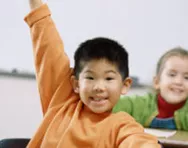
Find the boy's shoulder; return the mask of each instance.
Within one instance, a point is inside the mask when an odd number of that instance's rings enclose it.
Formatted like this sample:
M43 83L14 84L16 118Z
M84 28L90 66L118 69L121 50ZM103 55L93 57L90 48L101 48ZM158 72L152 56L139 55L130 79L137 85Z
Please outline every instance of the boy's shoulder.
M109 120L113 122L112 127L113 133L114 131L119 132L116 134L120 135L124 135L126 133L132 133L132 130L136 132L143 132L144 130L143 126L137 122L136 121L132 116L125 112L120 112L122 111L115 113L113 113L111 117L110 116L111 120Z

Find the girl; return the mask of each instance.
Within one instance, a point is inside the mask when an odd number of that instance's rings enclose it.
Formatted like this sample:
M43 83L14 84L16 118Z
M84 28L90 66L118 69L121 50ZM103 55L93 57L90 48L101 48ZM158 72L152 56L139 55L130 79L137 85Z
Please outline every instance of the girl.
M157 93L149 93L144 96L122 96L119 101L113 109L114 112L123 111L127 112L131 115L140 123L145 127L158 128L174 129L183 130L188 130L188 89L188 51L179 47L172 49L165 53L159 60L157 65L156 74L154 78L154 87Z

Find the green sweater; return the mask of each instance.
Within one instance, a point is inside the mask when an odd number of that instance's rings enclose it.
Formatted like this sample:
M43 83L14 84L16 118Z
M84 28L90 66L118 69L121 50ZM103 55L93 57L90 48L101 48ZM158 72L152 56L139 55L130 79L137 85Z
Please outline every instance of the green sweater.
M135 96L121 96L121 97L116 105L113 109L113 113L114 112L124 111L128 113L136 119L136 121L143 125L145 127L149 127L153 119L158 115L157 100L157 95L155 94L148 93L147 95L141 96L133 95ZM188 98L184 106L180 109L176 111L175 110L174 117L175 122L177 130L188 130Z

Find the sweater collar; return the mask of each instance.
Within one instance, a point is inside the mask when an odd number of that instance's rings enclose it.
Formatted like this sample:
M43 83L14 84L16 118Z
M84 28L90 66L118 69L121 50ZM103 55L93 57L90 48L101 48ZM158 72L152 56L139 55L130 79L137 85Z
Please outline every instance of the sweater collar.
M167 118L172 117L174 116L174 112L179 109L182 108L186 101L186 100L176 104L171 104L165 101L161 95L159 93L157 97L159 99L157 99L159 114L158 113L157 117L162 118Z

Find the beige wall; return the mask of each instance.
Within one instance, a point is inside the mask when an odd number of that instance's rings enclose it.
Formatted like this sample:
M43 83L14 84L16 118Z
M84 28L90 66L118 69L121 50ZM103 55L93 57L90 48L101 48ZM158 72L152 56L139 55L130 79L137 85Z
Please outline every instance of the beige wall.
M0 76L0 139L4 138L17 137L32 137L32 136L36 130L39 125L42 118L42 114L40 106L40 102L36 83L35 79L30 79L11 77L4 77ZM144 94L148 89L143 87L144 88L131 88L131 89L127 95L137 94L140 95Z

